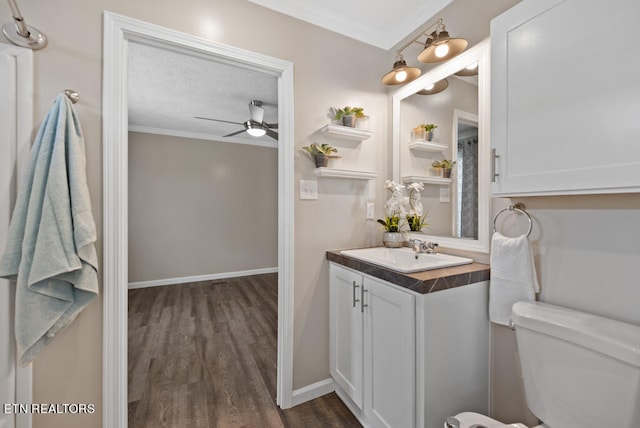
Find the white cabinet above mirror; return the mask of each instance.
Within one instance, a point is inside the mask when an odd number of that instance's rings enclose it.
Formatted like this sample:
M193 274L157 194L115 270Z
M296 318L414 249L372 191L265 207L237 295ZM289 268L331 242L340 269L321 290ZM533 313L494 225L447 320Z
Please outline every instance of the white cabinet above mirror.
M421 201L427 216L426 223L430 224L420 232L410 232L412 237L439 243L442 247L479 252L489 252L489 163L489 41L485 40L392 93L393 181L407 185L413 182L424 182L424 189L421 193ZM416 139L412 129L423 123L437 124L431 141ZM455 161L449 177L431 166L433 162L445 159ZM425 89L445 79L447 83L446 88L440 92L429 95ZM477 75L465 71L466 67L477 67Z

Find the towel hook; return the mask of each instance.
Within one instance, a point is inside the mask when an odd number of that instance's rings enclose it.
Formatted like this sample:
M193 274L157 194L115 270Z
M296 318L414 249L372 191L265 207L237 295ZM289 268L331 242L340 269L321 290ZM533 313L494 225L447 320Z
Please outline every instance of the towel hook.
M80 99L79 93L71 89L66 89L62 91L63 94L68 97L73 104L76 104Z
M526 216L529 223L528 230L525 236L529 236L532 230L532 226L533 224L531 216L525 211L525 207L523 203L518 203L514 205L510 205L506 208L504 208L498 212L495 216L493 220L493 230L495 234L496 230L496 222L499 216L503 213L508 211L511 212L515 211Z

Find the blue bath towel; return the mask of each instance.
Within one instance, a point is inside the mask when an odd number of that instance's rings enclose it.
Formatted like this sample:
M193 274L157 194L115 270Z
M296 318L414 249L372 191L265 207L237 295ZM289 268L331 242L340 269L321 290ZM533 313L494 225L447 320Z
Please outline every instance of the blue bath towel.
M15 304L15 331L19 363L27 365L54 339L55 335L63 331L98 294L97 257L95 248L96 230L92 215L86 176L86 163L83 138L80 124L70 101L62 93L56 99L52 108L43 121L32 147L29 163L13 214L4 251L0 259L0 276L17 281Z

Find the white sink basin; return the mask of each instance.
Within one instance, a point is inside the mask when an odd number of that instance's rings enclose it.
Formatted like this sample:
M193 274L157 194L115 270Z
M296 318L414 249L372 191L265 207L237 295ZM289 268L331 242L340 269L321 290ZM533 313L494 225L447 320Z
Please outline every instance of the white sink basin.
M340 253L346 256L361 260L403 273L408 273L420 271L436 269L472 263L472 259L444 254L437 253L433 254L415 253L411 248L396 248L375 247L371 248L348 250L343 250Z

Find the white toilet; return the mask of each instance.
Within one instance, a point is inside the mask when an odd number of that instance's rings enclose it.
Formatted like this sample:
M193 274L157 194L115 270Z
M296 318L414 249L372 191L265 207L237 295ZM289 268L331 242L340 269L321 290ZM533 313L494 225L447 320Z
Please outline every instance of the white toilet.
M536 428L640 428L640 327L585 313L543 303L518 302L512 307L512 319L515 327L526 399L529 409L544 423ZM464 412L447 419L444 428L508 428L513 427L528 428L521 424L506 424L476 413Z

